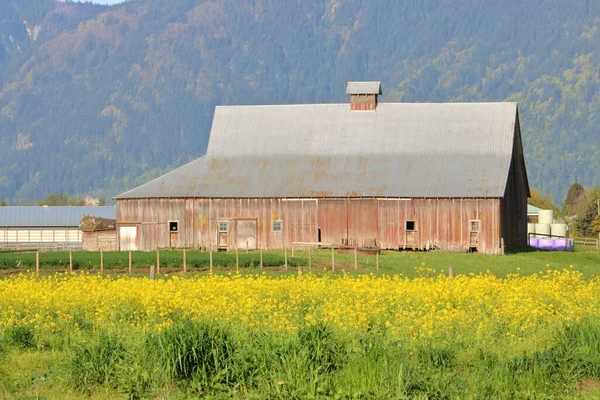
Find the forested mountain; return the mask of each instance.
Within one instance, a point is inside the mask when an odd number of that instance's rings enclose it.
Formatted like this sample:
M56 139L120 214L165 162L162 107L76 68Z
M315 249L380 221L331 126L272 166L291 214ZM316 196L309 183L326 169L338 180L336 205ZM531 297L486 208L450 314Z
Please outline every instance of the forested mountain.
M592 0L458 0L454 1L322 0L136 0L110 7L45 0L5 0L0 5L0 196L15 202L46 197L47 193L92 194L109 197L202 154L205 150L215 104L248 104L346 102L345 83L350 80L382 80L384 91L383 101L432 102L467 101L518 101L530 183L561 202L573 181L588 186L600 184L600 2Z

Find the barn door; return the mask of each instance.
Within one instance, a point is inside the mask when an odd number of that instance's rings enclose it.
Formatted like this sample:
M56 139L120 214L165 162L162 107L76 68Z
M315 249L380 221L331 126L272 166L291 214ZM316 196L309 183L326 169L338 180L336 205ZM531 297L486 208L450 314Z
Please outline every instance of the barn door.
M125 227L121 226L119 229L120 251L137 251L137 227Z
M480 229L480 220L473 220L469 221L469 248L472 249L476 249L478 245Z
M169 244L171 248L179 247L178 246L178 237L179 225L178 221L169 221L168 225L169 227Z
M405 240L404 244L404 248L413 248L413 249L418 247L418 233L416 221L412 220L406 220L404 226Z
M218 225L217 240L218 249L227 250L228 248L229 225L229 221L218 221Z
M253 250L257 250L257 224L256 220L236 220L237 226L237 248L241 250L244 249Z

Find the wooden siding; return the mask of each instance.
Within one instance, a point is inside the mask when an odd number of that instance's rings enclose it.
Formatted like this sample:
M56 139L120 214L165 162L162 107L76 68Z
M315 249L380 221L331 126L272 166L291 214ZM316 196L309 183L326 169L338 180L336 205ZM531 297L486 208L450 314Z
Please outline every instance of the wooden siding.
M116 251L118 247L117 238L117 230L107 230L109 231L87 232L83 232L82 250L85 251Z
M220 221L228 221L227 248L232 251L240 243L238 235L238 221L256 220L256 246L264 249L290 247L292 242L317 242L320 233L322 242L340 244L346 242L360 246L366 246L375 242L380 248L389 249L416 248L420 249L433 248L450 251L468 251L472 237L469 222L473 220L481 221L476 244L478 252L493 254L501 253L500 199L306 199L302 200L278 199L129 199L117 201L117 222L119 227L134 226L138 228L137 246L141 250L172 247L181 248L217 248L218 226ZM174 243L168 227L168 221L179 221L179 230ZM282 232L275 232L271 229L274 220L282 220ZM415 231L407 233L405 229L406 221L415 221ZM239 235L247 236L247 225Z
M353 111L359 111L375 110L377 106L378 100L377 95L375 94L362 95L358 94L352 94L351 97L350 106Z

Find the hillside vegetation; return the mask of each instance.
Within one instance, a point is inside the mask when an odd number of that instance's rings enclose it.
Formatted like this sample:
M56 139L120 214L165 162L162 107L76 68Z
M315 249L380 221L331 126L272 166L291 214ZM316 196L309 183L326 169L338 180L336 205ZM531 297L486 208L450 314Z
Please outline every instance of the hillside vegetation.
M600 183L599 111L600 107L600 3L595 1L487 0L440 1L326 0L134 0L112 7L51 1L11 0L0 3L0 183L0 197L8 197L11 203L44 198L48 193L89 194L109 197L203 154L206 147L215 104L317 103L348 101L343 91L347 80L382 80L384 91L383 101L432 102L461 101L518 101L530 183L561 202L573 181L588 187Z

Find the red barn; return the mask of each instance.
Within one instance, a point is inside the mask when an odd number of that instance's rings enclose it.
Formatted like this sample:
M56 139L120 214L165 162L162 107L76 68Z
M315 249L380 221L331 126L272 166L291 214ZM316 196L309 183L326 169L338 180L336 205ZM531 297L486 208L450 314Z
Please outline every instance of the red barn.
M380 82L356 82L347 84L351 104L274 105L270 106L222 106L216 108L206 155L165 175L117 196L117 220L120 249L190 248L207 247L227 249L289 248L293 242L318 242L387 249L437 249L449 251L477 251L495 255L527 245L527 200L529 189L522 147L517 103L379 103Z

